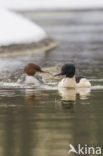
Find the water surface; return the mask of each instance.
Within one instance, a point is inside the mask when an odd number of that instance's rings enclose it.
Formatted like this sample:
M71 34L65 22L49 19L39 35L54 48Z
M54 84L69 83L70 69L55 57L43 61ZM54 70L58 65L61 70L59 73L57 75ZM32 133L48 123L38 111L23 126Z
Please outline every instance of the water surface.
M1 63L0 71L1 77L2 82L4 77L10 75L10 83L14 83L14 76L21 76L24 67L26 63L30 62L35 62L55 73L60 70L60 66L66 62L71 62L75 64L77 68L77 75L83 75L88 77L92 84L92 90L81 90L77 91L73 90L66 90L62 92L58 91L56 86L59 79L54 79L54 84L50 85L52 78L48 83L50 84L44 88L40 89L30 88L23 88L11 86L7 87L2 87L0 90L0 155L5 156L35 156L62 156L73 155L72 153L68 154L69 148L69 144L77 145L78 144L93 146L99 146L103 147L103 101L103 74L102 72L103 64L103 11L85 11L71 12L37 12L25 13L24 15L33 21L35 21L43 27L45 28L45 30L55 38L61 42L59 47L52 51L45 52L41 52L37 54L31 54L23 56L11 57L6 57L0 58L0 65Z

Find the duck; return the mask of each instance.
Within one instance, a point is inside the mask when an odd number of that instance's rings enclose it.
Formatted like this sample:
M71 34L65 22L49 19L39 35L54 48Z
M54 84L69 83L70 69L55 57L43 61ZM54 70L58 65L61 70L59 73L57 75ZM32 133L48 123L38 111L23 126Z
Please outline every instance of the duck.
M64 64L61 69L61 70L62 71L54 76L59 76L63 75L61 76L65 75L65 78L64 78L59 82L58 87L63 88L91 88L91 84L88 79L84 78L86 77L79 76L81 77L76 77L75 74L75 65L73 64L66 63L68 64Z
M37 86L44 83L41 76L35 74L38 72L41 73L50 73L47 71L42 70L40 66L36 64L32 63L28 63L24 68L24 72L26 75L25 80L24 80L26 84L32 84Z

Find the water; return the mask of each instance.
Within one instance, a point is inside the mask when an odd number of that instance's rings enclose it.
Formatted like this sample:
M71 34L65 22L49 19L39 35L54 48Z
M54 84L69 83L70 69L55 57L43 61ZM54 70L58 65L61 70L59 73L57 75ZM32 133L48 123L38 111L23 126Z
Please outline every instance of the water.
M21 75L24 65L30 61L35 62L48 69L54 73L59 71L61 64L68 62L72 62L76 65L77 69L77 75L84 75L88 77L92 84L92 90L72 90L58 91L56 86L59 79L54 79L52 74L48 82L49 84L43 88L39 89L24 87L25 88L15 87L14 82L14 77L10 77L11 82L10 82L13 86L6 87L2 86L0 90L0 155L5 156L35 156L33 155L40 156L59 156L75 155L71 153L68 155L69 148L69 144L77 145L78 144L93 146L103 146L103 122L102 124L103 116L103 75L102 71L103 65L103 43L103 21L102 23L103 16L103 11L89 11L81 12L50 12L24 13L25 16L35 21L43 27L44 27L46 31L62 43L55 50L36 54L30 54L25 56L7 57L0 58L1 68L0 66L1 80L3 80L2 75L8 76L8 73L14 76L18 73L19 77ZM43 77L47 80L48 75ZM53 84L51 82L53 78Z

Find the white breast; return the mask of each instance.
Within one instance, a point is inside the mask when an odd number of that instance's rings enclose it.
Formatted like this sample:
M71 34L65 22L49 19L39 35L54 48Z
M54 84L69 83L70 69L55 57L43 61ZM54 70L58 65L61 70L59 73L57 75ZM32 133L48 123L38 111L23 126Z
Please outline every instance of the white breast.
M40 85L40 83L35 77L31 76L26 76L25 81L26 84L32 84L36 86Z
M71 88L76 88L76 84L75 77L71 78L66 78L62 79L60 83L59 82L58 87Z
M91 83L85 78L82 78L79 83L75 84L77 85L77 88L90 88L91 87Z

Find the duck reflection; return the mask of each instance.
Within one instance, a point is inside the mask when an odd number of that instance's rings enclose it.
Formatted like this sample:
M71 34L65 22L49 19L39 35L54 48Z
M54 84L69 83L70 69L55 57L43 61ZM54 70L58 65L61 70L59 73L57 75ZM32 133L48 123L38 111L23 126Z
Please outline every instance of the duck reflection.
M58 88L59 94L62 98L63 101L76 101L76 97L78 93L79 95L81 100L83 100L88 99L88 98L90 95L91 89L89 88L84 88L74 89L62 88Z
M79 94L81 100L85 100L89 98L87 97L89 97L91 92L91 88L78 88L77 90L77 94Z
M38 104L36 103L39 103L40 105L41 101L45 101L45 99L48 99L48 94L45 94L42 90L30 89L25 89L25 93L24 98L26 105L31 107Z
M34 90L32 89L25 89L25 94L24 98L27 105L32 106L34 105L34 101L36 100L36 95L34 94L36 94Z
M63 101L75 101L76 99L76 89L71 89L63 88L59 88L59 93L62 98Z

